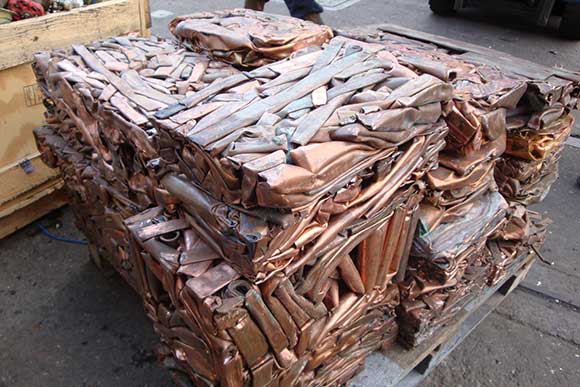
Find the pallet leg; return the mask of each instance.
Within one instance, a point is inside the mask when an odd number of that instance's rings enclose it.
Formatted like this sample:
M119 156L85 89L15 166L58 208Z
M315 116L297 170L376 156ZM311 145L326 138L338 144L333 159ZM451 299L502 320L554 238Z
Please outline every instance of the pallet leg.
M533 263L535 259L530 258L519 270L516 274L512 275L498 290L499 293L503 295L507 295L511 293L526 277L531 268Z
M94 244L90 243L88 245L90 260L106 277L110 277L114 275L115 271L112 265L98 252L98 248Z

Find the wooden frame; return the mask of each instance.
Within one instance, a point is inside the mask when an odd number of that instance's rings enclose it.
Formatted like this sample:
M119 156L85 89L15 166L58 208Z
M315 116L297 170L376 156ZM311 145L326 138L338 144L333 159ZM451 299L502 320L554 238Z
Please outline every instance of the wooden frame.
M6 24L0 25L0 53L0 70L31 61L35 52L64 47L79 43L83 44L117 35L124 35L131 32L139 32L143 34L147 34L151 24L148 0L109 0L103 2L65 12L48 14L44 16Z
M0 231L0 239L66 203L63 195L58 193L63 184L58 171L49 168L42 163L32 133L33 129L44 124L44 108L42 104L42 97L30 64L35 52L68 47L74 44L87 44L93 41L130 33L149 35L151 24L149 9L149 0L109 0L100 3L72 10L0 25L0 118L0 182Z

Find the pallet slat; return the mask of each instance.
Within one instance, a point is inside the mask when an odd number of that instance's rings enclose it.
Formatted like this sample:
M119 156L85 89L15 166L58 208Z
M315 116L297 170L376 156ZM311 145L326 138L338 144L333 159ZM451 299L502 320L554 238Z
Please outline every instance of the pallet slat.
M52 191L44 191L40 199L33 201L30 205L23 207L7 216L0 219L0 239L5 237L22 228L52 211L63 206L68 203L68 197L62 189L57 185L58 188L52 187ZM58 180L61 184L62 187L62 181ZM51 192L48 194L45 192Z
M494 286L486 289L476 298L466 304L463 310L449 323L437 331L430 337L413 349L407 350L399 345L389 348L385 353L376 353L368 357L364 371L353 381L352 385L364 385L368 387L388 387L392 386L405 387L416 386L491 313L517 286L524 279L535 260L536 256L531 254L522 257L510 267L503 280ZM376 374L378 369L384 377L379 380L371 375Z
M580 73L561 68L548 68L528 60L515 57L509 54L477 45L425 32L419 31L393 24L382 24L380 25L370 26L366 27L370 29L379 29L386 32L427 43L431 43L458 53L463 53L462 57L485 64L490 64L498 66L503 70L524 76L533 79L546 79L553 75L574 81L580 81Z

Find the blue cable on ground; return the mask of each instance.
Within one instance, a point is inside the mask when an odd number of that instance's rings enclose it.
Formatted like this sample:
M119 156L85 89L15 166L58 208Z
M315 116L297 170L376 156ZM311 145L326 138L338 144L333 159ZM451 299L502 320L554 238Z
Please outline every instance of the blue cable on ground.
M39 223L35 221L34 224L41 230L44 235L54 240L62 242L74 244L87 245L88 241L65 238L57 236L51 233L43 226Z

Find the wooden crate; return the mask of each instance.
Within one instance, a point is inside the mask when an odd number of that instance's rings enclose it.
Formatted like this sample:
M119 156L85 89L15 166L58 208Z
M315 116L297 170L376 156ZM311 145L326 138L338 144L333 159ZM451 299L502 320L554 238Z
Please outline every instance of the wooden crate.
M145 35L149 34L151 23L149 11L149 0L111 0L67 12L51 14L41 17L0 25L0 107L0 178L0 239L65 203L64 198L55 192L62 187L58 172L45 166L40 159L32 134L34 128L44 123L42 98L30 64L35 52L69 46L76 43L89 43L95 40L135 32ZM35 203L34 212L26 209Z

